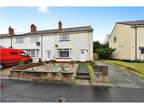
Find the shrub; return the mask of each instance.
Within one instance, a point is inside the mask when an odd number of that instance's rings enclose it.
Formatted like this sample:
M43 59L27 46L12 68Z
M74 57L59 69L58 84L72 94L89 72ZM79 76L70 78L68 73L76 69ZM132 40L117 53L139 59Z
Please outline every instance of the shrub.
M93 84L94 82L94 73L93 64L89 64L88 67L89 74L91 83Z
M96 53L98 54L99 59L109 59L111 54L113 54L111 53L115 51L115 49L109 48L99 48L101 49L96 49Z
M24 65L24 61L22 59L19 63L19 66L23 66Z

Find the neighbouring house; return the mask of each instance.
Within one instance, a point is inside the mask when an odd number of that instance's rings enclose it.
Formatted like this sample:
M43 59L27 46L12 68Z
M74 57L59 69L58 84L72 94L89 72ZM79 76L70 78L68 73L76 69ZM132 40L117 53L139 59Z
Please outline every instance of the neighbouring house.
M136 20L138 21L134 21L118 22L116 23L112 32L110 35L109 40L109 47L114 48L116 49L111 56L111 58L115 59L128 60L135 61L140 60L144 60L144 20Z
M30 32L22 34L16 34L14 33L14 29L10 27L9 27L8 31L10 32L7 34L1 34L0 37L0 46L3 47L10 47L14 48L21 49L25 50L28 54L32 56L34 61L37 62L39 59L40 58L44 61L56 60L57 61L84 61L82 62L88 61L92 61L93 59L93 30L91 26L74 27L68 28L64 28L62 27L62 23L60 20L58 23L58 27L57 29L45 30L41 30L37 31L37 28L33 23L30 28Z

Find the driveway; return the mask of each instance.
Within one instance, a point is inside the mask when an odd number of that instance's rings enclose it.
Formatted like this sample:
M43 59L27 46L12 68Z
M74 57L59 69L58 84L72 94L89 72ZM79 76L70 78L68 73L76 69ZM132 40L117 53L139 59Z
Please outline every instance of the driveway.
M1 99L0 101L5 102L58 102L59 97L63 97L65 100L65 102L144 102L144 89L128 88L121 88L101 87L96 87L77 85L76 85L56 84L40 83L32 82L22 81L6 79L1 79Z
M130 70L127 69L122 67L112 65L106 64L99 62L96 63L100 65L104 65L108 66L108 78L112 81L112 85L115 87L123 87L138 88L144 88L144 78L136 74Z

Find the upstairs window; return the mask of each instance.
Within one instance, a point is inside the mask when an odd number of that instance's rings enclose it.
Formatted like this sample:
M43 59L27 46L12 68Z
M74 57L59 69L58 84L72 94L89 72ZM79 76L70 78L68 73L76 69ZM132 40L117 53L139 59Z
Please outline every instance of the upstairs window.
M23 43L23 37L16 37L16 43Z
M117 38L115 36L113 39L114 44L117 40Z
M60 36L60 41L69 41L70 37L68 34L65 34Z
M31 43L34 43L39 42L39 38L37 37L31 37Z

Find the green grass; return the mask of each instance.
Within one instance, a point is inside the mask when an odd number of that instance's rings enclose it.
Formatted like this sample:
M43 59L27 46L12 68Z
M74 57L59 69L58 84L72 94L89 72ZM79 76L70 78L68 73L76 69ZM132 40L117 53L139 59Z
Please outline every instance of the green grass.
M100 60L100 61L108 64L117 65L124 67L125 67L134 71L137 73L142 74L140 75L144 75L144 63L137 63L127 62L115 60Z
M89 74L91 83L93 84L94 82L94 72L93 65L91 64L89 64L88 67Z

